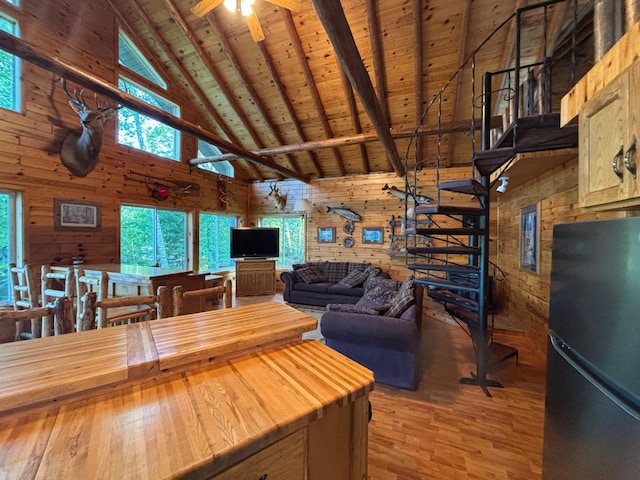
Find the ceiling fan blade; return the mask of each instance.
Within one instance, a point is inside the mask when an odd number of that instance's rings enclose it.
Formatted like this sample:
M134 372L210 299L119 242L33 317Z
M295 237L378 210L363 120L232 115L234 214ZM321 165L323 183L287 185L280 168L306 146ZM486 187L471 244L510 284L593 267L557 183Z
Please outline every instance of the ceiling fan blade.
M253 40L257 42L263 41L265 38L263 31L257 16L253 11L250 15L246 16L247 23Z
M198 4L194 6L191 10L196 16L201 17L207 14L213 9L219 5L222 4L224 0L201 0Z
M300 0L265 0L268 2L280 7L286 8L290 10L297 11L298 7L302 4Z

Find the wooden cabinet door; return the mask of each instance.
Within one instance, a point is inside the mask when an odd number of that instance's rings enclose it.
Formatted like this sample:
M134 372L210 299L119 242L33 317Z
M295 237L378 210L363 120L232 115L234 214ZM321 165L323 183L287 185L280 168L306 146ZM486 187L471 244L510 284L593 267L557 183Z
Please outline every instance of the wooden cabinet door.
M304 428L271 445L214 477L213 480L258 480L262 478L278 480L299 480L307 478L306 470L307 448L307 429Z
M582 207L599 205L617 201L627 198L630 182L624 178L628 176L623 164L624 151L627 144L628 130L627 121L629 109L629 73L627 70L586 104L580 115L580 125L579 202ZM619 172L619 177L614 170L614 163Z
M639 153L640 147L640 61L636 61L629 71L629 108L627 125L628 131L628 139L626 148L628 156L627 160L631 168L636 170L636 178L633 177L630 171L624 171L627 176L625 181L629 181L628 194L629 198L638 199L636 204L640 204L640 157ZM635 141L635 146L632 145Z

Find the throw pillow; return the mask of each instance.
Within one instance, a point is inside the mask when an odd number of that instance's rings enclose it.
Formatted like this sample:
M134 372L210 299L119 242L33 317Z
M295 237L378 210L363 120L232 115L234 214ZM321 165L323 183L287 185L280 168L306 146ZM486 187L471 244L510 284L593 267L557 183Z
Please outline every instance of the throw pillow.
M369 274L365 271L353 271L337 283L341 285L352 288L363 284L366 279L369 278Z
M305 283L309 284L314 283L326 282L326 278L323 272L318 268L314 266L302 268L295 270L296 275Z
M397 292L390 290L384 286L378 285L369 290L364 294L364 298L373 302L379 305L385 305L390 304L391 300L396 296Z
M363 314L376 315L380 315L380 310L373 308L365 307L352 304L327 304L327 311L333 311L350 313Z
M385 315L391 317L398 318L413 304L415 300L413 294L406 292L399 292L391 301L390 306Z
M394 292L398 291L400 285L397 281L390 279L377 276L370 276L365 283L365 292L377 286L383 286L390 290L394 291Z

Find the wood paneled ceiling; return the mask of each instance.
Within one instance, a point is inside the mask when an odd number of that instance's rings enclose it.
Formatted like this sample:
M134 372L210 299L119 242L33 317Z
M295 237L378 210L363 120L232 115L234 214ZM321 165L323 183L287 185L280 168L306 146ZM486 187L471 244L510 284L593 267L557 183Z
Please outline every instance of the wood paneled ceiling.
M522 0L342 0L303 0L295 13L262 0L253 4L267 39L260 43L252 41L245 19L220 5L202 19L190 12L199 0L109 0L122 28L133 39L154 66L165 75L171 90L196 117L194 121L210 132L293 172L300 178L328 177L375 172L402 172L406 162L410 169L417 157L422 167L432 165L437 153L450 165L470 164L469 121L472 115L472 97L480 94L480 78L485 71L498 71L512 64L515 39L515 22L508 22L475 56L475 76L470 65L451 81L454 72L487 37L519 8L535 3ZM573 0L523 18L523 53L526 59L542 59L573 15ZM235 156L231 159L239 179L263 181L291 176ZM380 110L380 117L373 116L362 86L351 82L360 61L366 70ZM450 82L440 106L434 105L422 122L422 135L408 147L410 136L419 123L424 110L446 83ZM334 42L347 44L351 34L360 57L347 58L347 66L343 68ZM440 140L430 132L436 128L439 114L443 125L453 132ZM334 15L341 5L350 31L346 31ZM549 19L546 44L544 39L544 14ZM582 0L579 8L590 2Z

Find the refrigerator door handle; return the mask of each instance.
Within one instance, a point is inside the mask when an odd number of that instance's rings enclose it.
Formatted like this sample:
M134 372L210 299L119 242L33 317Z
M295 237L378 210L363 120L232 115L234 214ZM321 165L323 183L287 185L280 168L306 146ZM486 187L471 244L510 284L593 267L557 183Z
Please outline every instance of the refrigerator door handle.
M550 329L549 334L551 344L556 352L573 368L588 381L624 411L637 420L640 420L640 399L624 388L612 379L608 378L602 373L592 364L573 349Z

